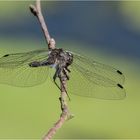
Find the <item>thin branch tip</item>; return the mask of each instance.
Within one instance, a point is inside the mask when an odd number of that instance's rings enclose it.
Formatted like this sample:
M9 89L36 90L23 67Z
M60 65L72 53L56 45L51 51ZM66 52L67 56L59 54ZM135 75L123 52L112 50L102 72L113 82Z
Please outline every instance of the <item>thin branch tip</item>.
M34 16L37 16L38 12L36 7L34 5L30 5L29 8L31 12Z

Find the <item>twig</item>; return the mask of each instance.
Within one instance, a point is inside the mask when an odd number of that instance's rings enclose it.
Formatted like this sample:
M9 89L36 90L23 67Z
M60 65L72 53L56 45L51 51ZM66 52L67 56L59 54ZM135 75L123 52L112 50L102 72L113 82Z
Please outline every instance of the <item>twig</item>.
M54 135L59 128L63 125L65 121L72 118L74 116L72 115L71 115L68 109L68 106L66 100L67 95L65 91L66 91L66 86L67 80L66 80L61 81L60 79L61 83L61 97L58 99L60 100L61 108L62 112L60 117L58 121L55 124L48 132L43 138L43 140L50 140ZM39 21L40 24L45 37L46 41L48 45L48 49L55 49L55 41L54 39L50 37L49 30L48 32L47 26L43 17L41 10L40 0L36 0L36 3L34 7L34 5L30 5L30 9L33 15L36 16Z
M29 7L33 15L37 17L41 26L43 32L48 45L49 50L50 49L54 49L55 47L55 40L52 38L51 38L46 24L43 16L41 11L41 7L40 0L36 0L36 5L34 6L35 5L30 5Z

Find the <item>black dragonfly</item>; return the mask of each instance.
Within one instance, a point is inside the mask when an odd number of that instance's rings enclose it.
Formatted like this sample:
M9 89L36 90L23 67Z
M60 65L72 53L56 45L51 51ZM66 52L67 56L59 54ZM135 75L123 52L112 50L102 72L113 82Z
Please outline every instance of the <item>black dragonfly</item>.
M9 54L7 54L0 58L0 83L7 84L20 87L29 87L37 85L45 82L47 78L51 75L52 71L51 69L54 69L52 79L59 89L61 80L67 80L67 88L66 92L81 96L98 98L103 99L124 99L126 95L125 90L122 85L123 85L125 79L123 73L117 69L107 65L100 63L78 54L68 51L61 49L54 49L50 50L44 49L40 49L42 50L37 50L28 52Z

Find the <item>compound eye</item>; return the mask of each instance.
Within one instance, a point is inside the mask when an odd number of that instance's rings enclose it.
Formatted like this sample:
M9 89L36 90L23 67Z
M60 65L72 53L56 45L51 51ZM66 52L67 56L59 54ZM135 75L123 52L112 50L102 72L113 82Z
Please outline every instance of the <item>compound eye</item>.
M68 52L69 56L72 56L72 53L69 52L69 54Z

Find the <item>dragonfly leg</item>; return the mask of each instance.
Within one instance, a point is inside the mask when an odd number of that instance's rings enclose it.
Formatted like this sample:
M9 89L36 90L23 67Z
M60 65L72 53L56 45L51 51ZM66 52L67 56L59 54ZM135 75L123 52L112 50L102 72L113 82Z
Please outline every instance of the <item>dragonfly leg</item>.
M63 72L67 79L68 81L70 79L66 71L68 69L63 69ZM68 70L68 72L69 72L69 71Z
M55 69L57 70L56 71L53 77L53 80L56 86L61 90L60 86L57 84L56 79L57 77L58 79L58 76L60 72L59 73L60 69L59 67Z
M66 94L70 102L70 100L71 100L69 95L63 83L64 80L63 76L60 80L62 86L64 91L65 91Z
M69 80L69 77L66 70L68 69L62 68L63 76L60 77L60 81L62 86L64 90L67 95L67 96L70 101L70 96L69 96L67 91L64 85L63 86L63 81L67 80L65 79Z
M70 69L67 68L69 67L65 67L66 70L70 73L71 72Z
M64 79L67 78L66 75L63 70L65 69L61 70L63 69L58 67L56 69L55 75L54 73L53 79L55 84L60 90L61 92L61 89L59 85L57 84L56 79L57 78L59 78L62 86L67 95L70 101L70 98L68 94L66 89L63 84ZM61 74L63 71L64 75L62 76Z

